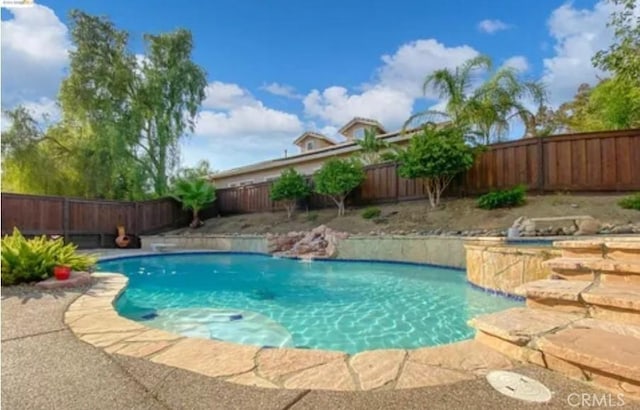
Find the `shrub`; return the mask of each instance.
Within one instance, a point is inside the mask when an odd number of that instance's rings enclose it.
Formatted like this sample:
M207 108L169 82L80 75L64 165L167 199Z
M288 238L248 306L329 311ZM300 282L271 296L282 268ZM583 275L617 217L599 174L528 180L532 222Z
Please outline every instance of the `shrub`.
M282 203L287 212L287 217L290 219L296 207L298 200L305 198L310 194L310 189L304 177L293 168L290 168L283 171L280 177L275 181L270 190L270 198L274 201L278 201Z
M524 204L526 189L523 185L519 185L511 189L494 191L481 196L478 200L477 204L479 208L486 209L492 209L518 206Z
M380 216L381 212L380 208L374 207L367 207L367 208L363 210L362 214L361 214L364 219L371 219Z
M45 236L27 239L15 227L12 235L3 237L1 241L1 277L3 285L12 285L20 283L42 280L52 276L54 267L58 265L70 266L74 270L85 270L95 264L96 258L90 255L81 255L76 252L77 247L73 244L64 244L62 238L52 239Z
M359 161L352 159L344 159L332 158L325 162L321 169L314 175L315 188L316 192L330 197L335 202L338 207L338 216L344 215L345 210L344 203L347 196L352 190L359 186L366 177L362 165Z
M640 211L640 192L639 192L623 198L618 202L619 206L625 209L629 209L638 210Z
M398 172L401 177L412 179L422 179L431 207L435 209L439 204L441 195L456 175L472 167L474 160L474 149L465 142L463 129L453 126L438 127L433 125L426 125L422 132L412 137L406 149L398 150L393 154L387 156L395 159L399 163Z
M175 199L182 203L184 210L192 210L192 221L189 227L196 228L204 224L199 218L199 211L203 209L206 205L215 201L216 197L216 189L210 182L201 177L195 177L190 179L179 179L175 184L172 195Z

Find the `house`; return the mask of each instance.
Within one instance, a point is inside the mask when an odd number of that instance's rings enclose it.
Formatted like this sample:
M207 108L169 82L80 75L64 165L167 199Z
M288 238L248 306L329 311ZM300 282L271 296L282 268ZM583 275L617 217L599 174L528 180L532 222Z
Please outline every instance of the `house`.
M361 147L355 142L363 137L366 129L372 128L378 133L377 137L393 144L406 144L413 132L402 133L401 131L387 132L381 123L375 120L366 118L356 117L342 127L338 132L345 138L342 142L337 142L317 132L306 131L292 143L301 149L298 154L257 163L224 171L211 175L211 180L217 188L225 188L241 186L271 181L278 178L284 169L292 167L302 174L311 175L320 168L327 159L333 157L348 157L357 153Z

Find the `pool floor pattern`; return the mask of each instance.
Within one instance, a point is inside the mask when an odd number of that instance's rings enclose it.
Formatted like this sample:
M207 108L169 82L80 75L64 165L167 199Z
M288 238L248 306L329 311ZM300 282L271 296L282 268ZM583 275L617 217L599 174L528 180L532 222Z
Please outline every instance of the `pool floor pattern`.
M140 358L240 384L268 388L327 390L388 390L440 385L481 377L491 370L512 368L514 363L505 356L474 340L469 340L441 346L412 349L392 349L367 351L351 355L334 351L287 348L264 348L215 340L191 338L148 327L118 315L112 304L126 287L128 282L127 276L115 273L94 274L97 282L70 306L65 314L65 322L78 338L111 354L118 354Z

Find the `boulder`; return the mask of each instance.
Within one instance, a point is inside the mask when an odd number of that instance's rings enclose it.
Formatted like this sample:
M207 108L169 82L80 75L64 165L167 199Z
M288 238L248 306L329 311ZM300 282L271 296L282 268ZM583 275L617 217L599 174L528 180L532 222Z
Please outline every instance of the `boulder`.
M584 219L577 222L578 230L573 235L593 235L597 234L600 229L600 222L596 219Z

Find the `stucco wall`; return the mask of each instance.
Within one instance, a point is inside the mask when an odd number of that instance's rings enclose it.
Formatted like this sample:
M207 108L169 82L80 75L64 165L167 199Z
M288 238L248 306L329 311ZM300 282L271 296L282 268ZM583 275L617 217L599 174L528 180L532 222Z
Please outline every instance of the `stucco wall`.
M151 250L151 245L157 243L164 243L175 244L177 249L200 249L225 250L267 253L267 240L262 236L257 236L209 235L161 235L156 236L141 236L142 250Z
M467 277L470 282L482 287L514 294L515 288L524 283L547 278L552 271L542 265L545 260L560 256L560 251L550 247L534 246L519 244L515 246L508 246L499 241L471 241L465 244L466 252L466 259Z
M378 236L376 237L352 237L342 240L338 244L338 258L349 259L363 259L386 260L427 263L446 266L464 268L466 260L463 243L464 239L460 237L428 236L417 236L413 237L403 236Z

